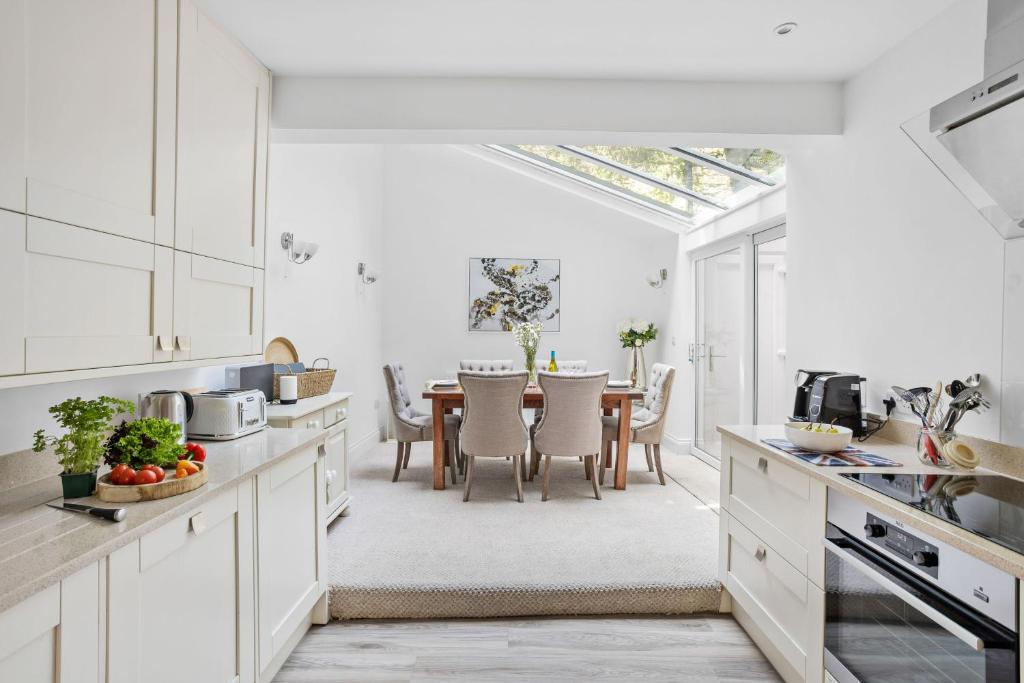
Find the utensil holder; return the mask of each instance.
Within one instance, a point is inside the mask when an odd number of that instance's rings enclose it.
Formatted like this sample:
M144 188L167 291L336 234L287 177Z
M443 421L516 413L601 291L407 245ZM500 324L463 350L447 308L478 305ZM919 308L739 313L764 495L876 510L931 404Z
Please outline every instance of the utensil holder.
M926 464L933 464L940 467L949 468L953 466L944 456L940 449L937 447L932 438L933 432L940 444L944 445L956 437L954 432L935 431L928 428L922 427L919 433L917 445L918 456L921 461Z

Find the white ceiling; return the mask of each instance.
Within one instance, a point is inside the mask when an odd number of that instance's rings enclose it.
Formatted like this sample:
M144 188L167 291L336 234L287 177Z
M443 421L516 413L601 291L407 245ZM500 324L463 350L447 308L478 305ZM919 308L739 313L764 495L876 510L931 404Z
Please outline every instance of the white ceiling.
M846 80L956 0L198 0L201 5L275 72L288 75L603 78L705 80ZM789 36L777 37L771 29L784 21L797 21L800 27Z

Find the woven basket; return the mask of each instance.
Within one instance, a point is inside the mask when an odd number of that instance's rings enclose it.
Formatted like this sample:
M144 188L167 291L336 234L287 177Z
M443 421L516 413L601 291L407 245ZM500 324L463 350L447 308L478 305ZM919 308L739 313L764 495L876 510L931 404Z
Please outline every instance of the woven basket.
M336 374L336 369L317 369L309 368L306 372L296 374L297 380L297 399L303 399L323 395L329 393L333 384ZM287 373L275 373L273 380L273 398L276 400L280 398L280 377Z

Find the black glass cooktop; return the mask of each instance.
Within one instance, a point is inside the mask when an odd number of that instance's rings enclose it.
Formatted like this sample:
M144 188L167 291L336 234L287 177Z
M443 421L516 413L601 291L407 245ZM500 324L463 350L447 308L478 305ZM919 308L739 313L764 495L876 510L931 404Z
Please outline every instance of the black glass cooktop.
M1024 555L1024 482L997 475L981 474L961 475L851 473L841 475L899 501L937 517Z

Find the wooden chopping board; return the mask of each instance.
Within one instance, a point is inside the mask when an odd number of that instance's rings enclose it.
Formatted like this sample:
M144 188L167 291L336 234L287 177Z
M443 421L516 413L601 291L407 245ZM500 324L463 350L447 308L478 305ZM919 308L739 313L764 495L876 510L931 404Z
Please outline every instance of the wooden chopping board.
M100 478L97 483L96 495L102 501L114 503L134 502L156 500L186 493L199 488L208 481L208 473L204 463L197 463L198 472L182 479L174 479L174 470L168 470L165 480L154 484L136 485L114 485L109 482L110 472Z

